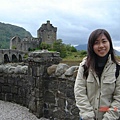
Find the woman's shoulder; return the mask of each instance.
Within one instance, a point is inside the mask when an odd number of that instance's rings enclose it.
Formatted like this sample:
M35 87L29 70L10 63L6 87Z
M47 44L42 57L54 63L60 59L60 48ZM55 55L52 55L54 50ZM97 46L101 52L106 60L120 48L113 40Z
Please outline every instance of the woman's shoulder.
M86 62L87 58L88 57L84 57L81 62L80 65L80 66L84 66Z

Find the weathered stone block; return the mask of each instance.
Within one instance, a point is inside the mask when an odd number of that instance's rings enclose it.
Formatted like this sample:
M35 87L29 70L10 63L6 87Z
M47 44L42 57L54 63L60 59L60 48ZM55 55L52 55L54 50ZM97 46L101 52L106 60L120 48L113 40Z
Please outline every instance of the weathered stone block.
M20 97L24 97L25 98L26 97L26 93L24 88L20 87L18 87L18 94Z
M0 79L0 83L5 83L5 80L2 76Z
M5 100L5 94L1 92L0 93L0 98L1 100Z
M36 77L36 83L35 81L36 86L35 84L36 88L38 88L42 90L44 86L43 85L43 81L42 77Z
M16 86L11 86L11 93L16 94L18 93L18 87Z
M5 96L5 100L11 102L13 98L12 94L10 93L6 93Z
M73 88L74 90L73 86L67 86L66 96L71 99L74 99L74 93Z
M48 91L46 91L44 97L45 102L51 103L55 103L55 96L52 92Z
M58 104L58 107L61 109L65 109L66 103L66 99L64 98L58 98L58 102L57 100Z
M43 109L44 105L43 98L41 100L37 100L36 103L37 107L36 110L37 108L36 115L38 118L39 118L43 116Z
M21 79L19 80L17 80L18 87L19 86L21 86L22 88L23 84L23 83Z
M46 90L49 89L52 91L55 91L53 92L57 91L58 87L58 81L53 77L54 78L50 77L51 78L47 77L44 79L44 87Z
M11 87L6 85L4 86L2 86L2 92L9 93L11 92Z

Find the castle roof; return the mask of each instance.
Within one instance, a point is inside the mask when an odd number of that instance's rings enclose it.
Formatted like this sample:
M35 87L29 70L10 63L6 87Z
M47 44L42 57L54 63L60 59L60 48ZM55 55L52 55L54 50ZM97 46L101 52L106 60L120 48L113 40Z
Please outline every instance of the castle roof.
M57 27L54 27L51 23L50 25L50 21L48 19L47 23L42 24L40 28L39 27L38 31L41 30L52 30L57 31Z

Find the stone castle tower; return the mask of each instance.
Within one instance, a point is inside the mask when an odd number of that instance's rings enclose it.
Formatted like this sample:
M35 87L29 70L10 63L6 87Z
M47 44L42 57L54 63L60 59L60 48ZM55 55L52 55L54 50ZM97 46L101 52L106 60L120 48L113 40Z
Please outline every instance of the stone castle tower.
M50 25L50 21L47 21L47 24L42 24L42 25L37 31L37 37L42 39L42 42L44 42L48 44L52 44L55 40L56 42L56 37L57 27L53 27L51 23Z
M29 51L30 49L34 49L38 47L40 47L38 46L42 43L40 42L44 42L48 44L52 44L55 40L56 42L56 37L57 27L53 27L51 23L50 25L50 21L46 21L48 22L46 24L42 24L42 25L37 31L37 38L30 37L26 37L22 39L21 40L18 36L14 36L10 41L10 49L15 49L25 51Z

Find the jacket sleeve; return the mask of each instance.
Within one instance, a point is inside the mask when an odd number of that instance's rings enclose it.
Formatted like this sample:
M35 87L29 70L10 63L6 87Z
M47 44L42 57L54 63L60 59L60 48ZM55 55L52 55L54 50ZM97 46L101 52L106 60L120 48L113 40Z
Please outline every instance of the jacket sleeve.
M85 119L94 120L95 116L93 109L93 107L91 106L87 96L87 94L86 81L83 77L83 73L84 69L82 66L82 64L81 62L78 70L78 73L76 79L74 87L74 91L76 103L76 105L79 109L80 111L80 115L82 119Z
M117 120L120 116L120 75L119 75L116 81L116 85L115 90L113 96L113 102L112 102L110 107L108 111L108 112L105 113L104 116L103 120Z

